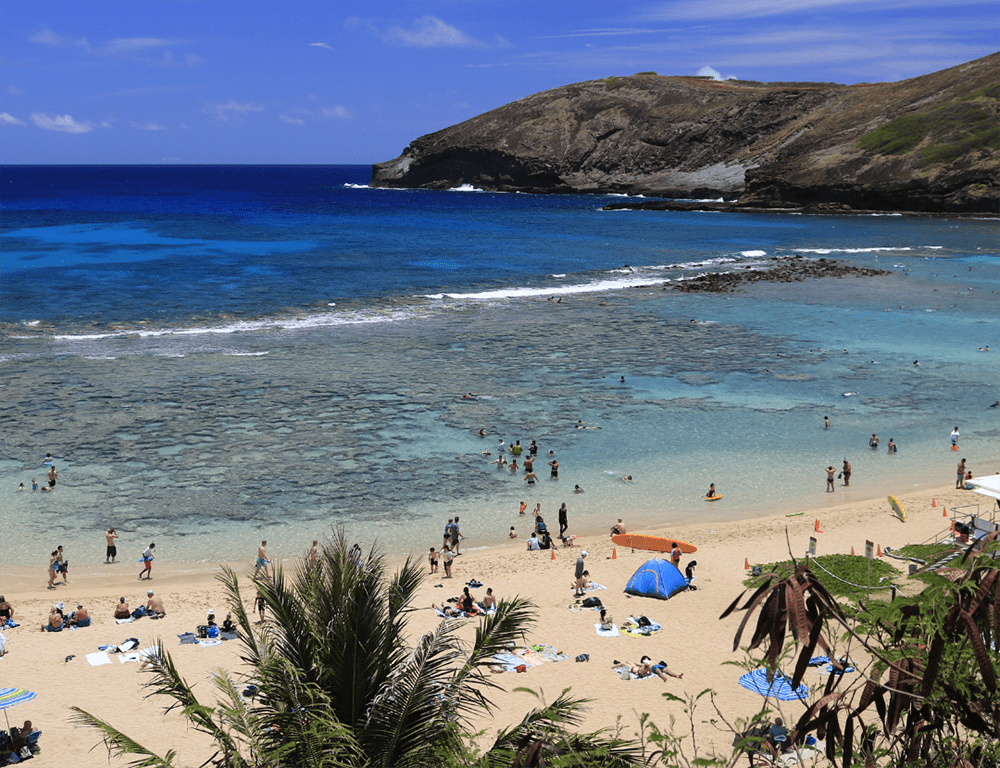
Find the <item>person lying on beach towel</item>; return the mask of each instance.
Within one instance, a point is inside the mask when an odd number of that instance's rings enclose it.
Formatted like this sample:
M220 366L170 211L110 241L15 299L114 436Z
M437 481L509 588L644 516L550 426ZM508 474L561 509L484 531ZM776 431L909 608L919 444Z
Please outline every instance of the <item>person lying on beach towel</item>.
M652 621L644 616L629 616L623 623L622 631L633 636L649 636L660 632L663 628L657 623Z
M440 616L444 618L469 618L468 615L458 609L448 605L444 605L440 607L436 604L432 604L432 609Z

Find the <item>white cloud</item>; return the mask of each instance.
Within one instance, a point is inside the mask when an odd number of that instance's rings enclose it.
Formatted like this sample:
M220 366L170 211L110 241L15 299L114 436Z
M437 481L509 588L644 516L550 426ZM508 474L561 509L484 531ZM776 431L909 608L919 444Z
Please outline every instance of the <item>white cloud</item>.
M308 45L314 47L319 47L324 48L330 50L334 49L328 44L324 42L315 42Z
M455 27L432 15L426 15L415 20L409 29L398 26L394 26L384 31L355 17L349 18L344 24L349 28L365 27L384 42L403 46L428 48L437 47L458 47L485 48L508 47L509 43L499 35L495 36L492 42L487 42L468 35Z
M32 113L31 118L36 126L43 129L66 133L75 134L85 133L93 130L93 126L89 123L80 123L76 121L69 115L51 117L44 113Z
M168 50L164 50L163 56L157 59L140 55L151 49L165 49L169 46L187 45L187 40L150 37L118 38L97 46L91 45L86 38L73 39L45 28L28 36L29 41L53 47L62 47L71 46L80 48L90 54L101 56L127 58L140 61L156 66L179 67L177 66L196 67L202 63L203 59L195 54L186 54L178 59Z
M297 125L304 125L304 121L301 119L284 115L280 115L278 119L283 122L290 124Z
M232 117L240 115L249 112L257 112L264 111L264 107L250 103L244 104L239 103L231 98L228 102L207 106L204 111L215 116L219 121L227 121Z
M156 38L122 38L110 41L103 46L101 50L108 53L123 52L133 52L152 47L158 48L162 48L183 43L183 41L179 40Z
M321 114L325 117L339 119L351 119L351 114L344 106L334 106L336 107L322 109Z
M164 131L169 130L165 127L151 122L149 123L140 123L133 121L129 121L130 128L131 127L138 130L151 131Z
M9 114L9 113L4 112L0 114L0 123L11 125L23 126L27 126L27 123Z

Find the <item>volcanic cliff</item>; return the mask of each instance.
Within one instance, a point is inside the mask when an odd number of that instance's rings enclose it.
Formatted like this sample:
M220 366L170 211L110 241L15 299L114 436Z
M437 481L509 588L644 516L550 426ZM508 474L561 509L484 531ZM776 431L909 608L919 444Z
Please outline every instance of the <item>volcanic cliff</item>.
M413 141L397 159L373 165L371 186L445 189L465 184L490 190L559 193L621 193L672 198L726 198L737 208L804 207L817 210L878 210L1000 213L1000 52L941 72L898 82L848 86L824 83L764 83L642 73L574 84L535 94Z

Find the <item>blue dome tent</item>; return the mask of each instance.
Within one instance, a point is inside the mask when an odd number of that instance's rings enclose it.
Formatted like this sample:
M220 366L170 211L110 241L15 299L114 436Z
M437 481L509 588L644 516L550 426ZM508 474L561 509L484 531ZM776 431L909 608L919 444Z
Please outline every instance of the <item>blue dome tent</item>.
M670 561L663 559L651 559L641 566L633 575L628 582L624 591L629 594L648 597L652 597L665 600L686 589L688 585L683 575Z

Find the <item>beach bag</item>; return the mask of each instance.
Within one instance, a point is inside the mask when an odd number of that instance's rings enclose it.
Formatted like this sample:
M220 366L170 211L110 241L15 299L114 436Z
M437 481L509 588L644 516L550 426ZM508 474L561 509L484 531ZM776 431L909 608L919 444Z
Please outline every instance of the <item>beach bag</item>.
M581 604L584 607L589 608L593 608L601 606L601 602L600 598L591 596L584 599Z
M650 626L652 622L647 617L643 616L639 616L637 620L638 627L646 627Z
M198 625L196 629L197 631L197 636L200 638L208 638L208 633L209 627L206 625Z
M145 617L146 611L145 606L140 606L133 611L131 615L133 619Z
M219 638L219 630L217 626L211 625L207 627L207 636L210 638Z

